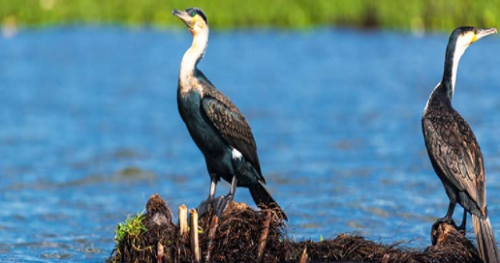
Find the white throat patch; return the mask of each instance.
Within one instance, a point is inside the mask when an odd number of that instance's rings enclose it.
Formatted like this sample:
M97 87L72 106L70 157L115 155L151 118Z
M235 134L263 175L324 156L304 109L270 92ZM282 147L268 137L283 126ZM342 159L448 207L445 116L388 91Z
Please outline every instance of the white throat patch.
M187 77L192 75L196 66L198 62L202 59L208 44L208 39L209 33L208 28L206 30L198 33L193 37L193 41L191 46L185 53L182 59L179 77L181 81L184 81Z
M459 37L456 44L455 51L453 55L453 60L451 80L451 89L449 92L448 97L452 100L454 93L456 81L456 79L458 67L459 62L466 49L468 48L471 43L471 39L470 39L466 37Z

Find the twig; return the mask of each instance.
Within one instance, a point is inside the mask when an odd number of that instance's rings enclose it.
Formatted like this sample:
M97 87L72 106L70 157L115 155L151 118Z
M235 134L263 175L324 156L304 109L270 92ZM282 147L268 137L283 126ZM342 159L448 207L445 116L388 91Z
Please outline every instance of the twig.
M218 216L214 214L212 217L208 234L208 249L205 261L208 262L210 262L211 250L212 252L213 244L213 240L215 236L216 231L218 226L219 217Z
M162 242L158 242L157 247L157 259L158 263L162 263L162 261L164 254L164 248L162 244L160 243Z
M261 231L261 235L259 239L258 254L258 261L260 262L262 259L267 240L271 218L271 212L268 210L267 210L264 215L265 216L265 220L262 226Z
M300 256L298 263L306 263L308 259L307 248L307 246L304 246L304 248Z
M197 262L200 262L201 257L200 254L199 240L198 233L198 214L196 210L195 209L191 209L189 210L190 216L190 234L191 238L190 240L191 245L191 249Z

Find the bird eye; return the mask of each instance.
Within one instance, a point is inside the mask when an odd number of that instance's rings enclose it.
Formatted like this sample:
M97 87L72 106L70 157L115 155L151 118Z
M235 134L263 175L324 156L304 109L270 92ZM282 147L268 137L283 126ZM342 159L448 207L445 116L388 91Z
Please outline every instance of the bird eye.
M193 18L196 14L196 12L194 11L193 12L192 10L191 15Z

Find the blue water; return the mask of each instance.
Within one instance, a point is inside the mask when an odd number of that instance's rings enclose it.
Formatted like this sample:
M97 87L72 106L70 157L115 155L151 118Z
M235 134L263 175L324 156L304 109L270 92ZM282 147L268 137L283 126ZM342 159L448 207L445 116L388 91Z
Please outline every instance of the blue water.
M203 157L192 141L177 111L176 100L177 78L181 57L192 41L187 30L170 30L77 27L20 31L12 37L0 37L0 260L44 262L62 261L83 262L103 261L114 247L114 228L128 215L142 211L149 196L157 191L174 209L183 203L193 208L207 197L209 181ZM375 31L324 30L306 32L254 31L228 32L212 32L207 53L200 67L212 82L234 102L246 116L253 129L263 170L270 190L289 216L289 236L295 240L331 238L342 232L355 233L387 244L399 241L416 249L430 245L429 230L434 220L445 214L448 202L442 185L430 166L421 135L420 118L428 96L441 77L447 34L416 36L410 34ZM500 129L500 62L498 37L490 37L474 44L464 55L459 70L454 105L470 123L482 147L487 175L489 212L496 234L500 237ZM253 204L247 189L238 189L235 200ZM228 183L219 183L218 194L227 194ZM460 220L461 209L457 209L456 218Z

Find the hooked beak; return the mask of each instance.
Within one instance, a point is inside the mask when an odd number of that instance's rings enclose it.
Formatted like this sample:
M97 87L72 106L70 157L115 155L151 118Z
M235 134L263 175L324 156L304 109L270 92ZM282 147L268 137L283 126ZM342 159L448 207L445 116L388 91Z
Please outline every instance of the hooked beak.
M188 22L190 17L187 13L186 11L180 11L176 9L175 8L172 12L172 15L177 17L181 19L182 21L186 23Z
M474 42L482 38L492 34L496 34L497 33L497 29L495 28L490 28L488 29L481 29L477 30L476 37L475 35L475 40Z

